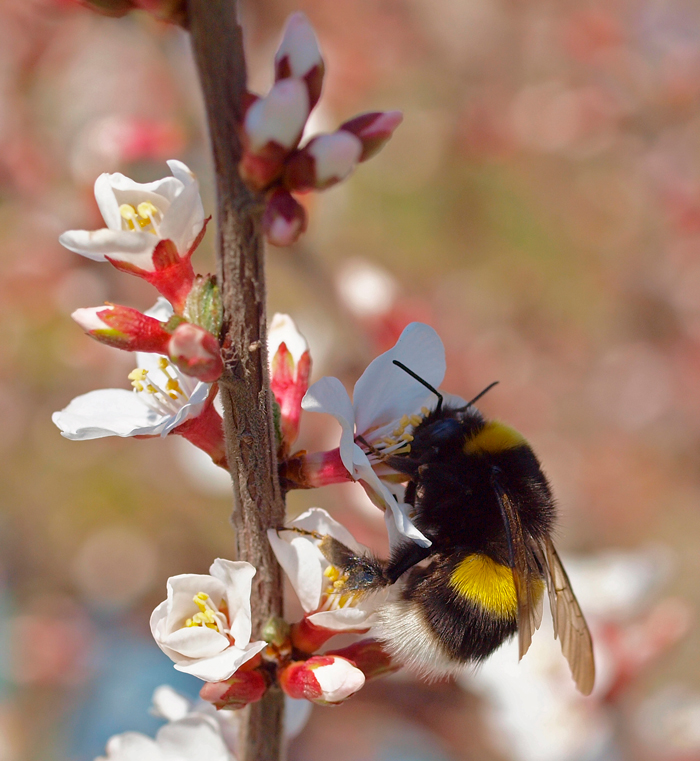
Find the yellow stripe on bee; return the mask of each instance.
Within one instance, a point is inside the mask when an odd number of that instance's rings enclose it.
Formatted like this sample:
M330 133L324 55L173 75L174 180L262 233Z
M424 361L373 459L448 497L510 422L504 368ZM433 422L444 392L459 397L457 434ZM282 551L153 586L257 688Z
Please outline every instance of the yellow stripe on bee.
M517 609L517 598L512 569L500 564L483 554L471 554L460 562L453 572L450 578L450 584L459 595L476 604L486 611L500 618L510 618L516 615Z
M466 440L463 446L464 454L496 454L508 449L513 449L526 444L524 437L514 429L498 421L490 421L474 436Z

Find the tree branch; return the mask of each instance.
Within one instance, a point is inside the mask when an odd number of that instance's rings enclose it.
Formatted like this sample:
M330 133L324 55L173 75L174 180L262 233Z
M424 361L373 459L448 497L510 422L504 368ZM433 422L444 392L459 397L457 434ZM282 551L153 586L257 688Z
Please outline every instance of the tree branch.
M189 28L206 106L216 176L218 207L218 274L224 310L222 349L225 367L220 383L227 451L234 492L233 522L236 532L239 559L248 561L257 568L251 597L254 639L260 638L260 630L270 616L282 616L282 574L267 539L266 529L284 524L284 504L277 477L276 446L268 372L266 341L264 254L260 225L263 202L244 185L237 171L242 152L238 135L246 89L246 73L241 30L236 18L236 0L187 0ZM238 752L239 761L274 761L282 756L283 695L278 688L270 688L263 699L243 710Z

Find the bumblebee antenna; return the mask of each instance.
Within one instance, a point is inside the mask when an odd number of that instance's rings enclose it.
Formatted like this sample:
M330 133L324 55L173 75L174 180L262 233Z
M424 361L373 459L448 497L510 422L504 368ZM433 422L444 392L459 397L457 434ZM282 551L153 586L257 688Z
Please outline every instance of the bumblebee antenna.
M499 383L499 381L495 381L490 384L476 396L466 404L466 408L467 407L471 406L482 397L490 390Z
M438 414L441 410L443 399L443 395L438 392L435 388L409 368L398 360L393 360L393 364L400 368L420 383L439 398L435 411Z

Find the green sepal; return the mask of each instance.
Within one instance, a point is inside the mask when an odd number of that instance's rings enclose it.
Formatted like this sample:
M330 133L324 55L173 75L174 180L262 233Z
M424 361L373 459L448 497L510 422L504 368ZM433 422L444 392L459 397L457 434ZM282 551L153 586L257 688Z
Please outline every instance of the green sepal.
M279 647L285 644L289 638L290 626L284 619L272 616L263 627L261 635L263 640L270 644Z
M220 291L214 275L208 275L204 276L198 275L188 295L184 310L185 315L190 323L200 326L215 336L219 337L223 318L223 312Z
M173 314L167 322L162 326L168 333L173 333L179 325L189 322L182 315Z

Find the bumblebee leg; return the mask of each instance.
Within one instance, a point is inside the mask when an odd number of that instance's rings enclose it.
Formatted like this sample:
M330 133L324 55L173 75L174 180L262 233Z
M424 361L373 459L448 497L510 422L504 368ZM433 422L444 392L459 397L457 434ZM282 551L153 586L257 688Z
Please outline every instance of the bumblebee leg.
M394 551L391 558L384 569L384 576L390 584L394 583L408 570L431 555L434 551L432 547L423 547L412 542L398 546Z

